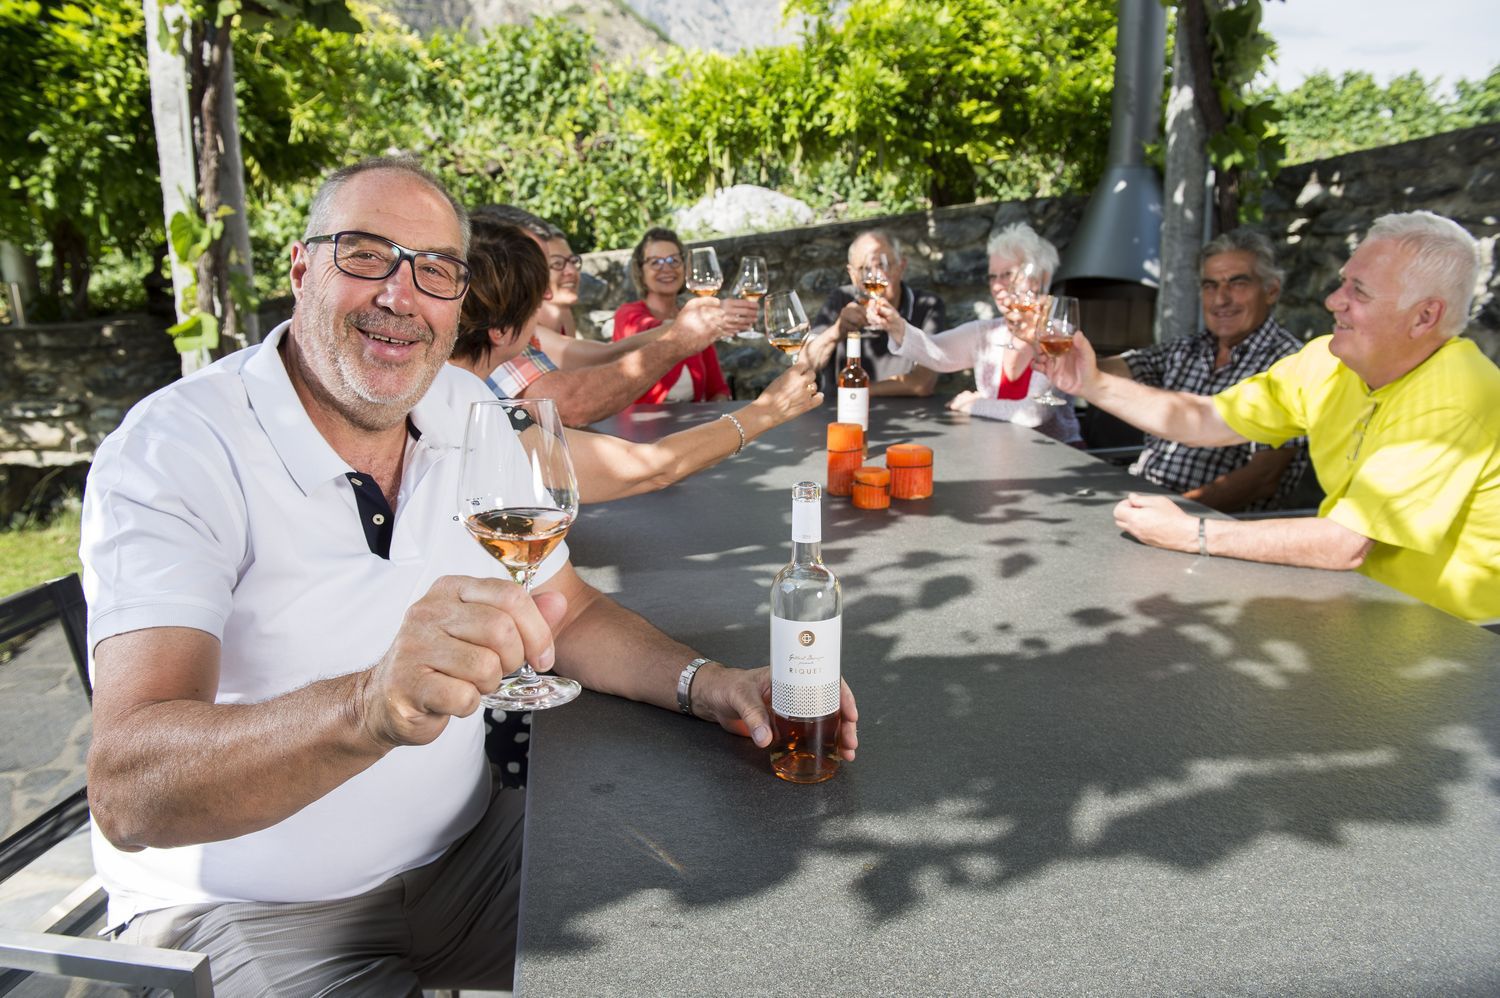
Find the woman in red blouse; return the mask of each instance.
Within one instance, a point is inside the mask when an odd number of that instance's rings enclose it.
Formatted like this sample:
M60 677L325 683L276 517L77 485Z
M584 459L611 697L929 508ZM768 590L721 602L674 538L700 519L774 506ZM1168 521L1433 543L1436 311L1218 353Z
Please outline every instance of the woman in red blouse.
M679 312L678 297L685 284L687 264L685 249L675 233L663 228L651 228L634 248L630 264L631 281L644 298L621 306L614 315L613 339L617 341L672 321ZM637 403L722 401L732 398L721 371L715 347L711 346L673 366L660 380L637 399Z

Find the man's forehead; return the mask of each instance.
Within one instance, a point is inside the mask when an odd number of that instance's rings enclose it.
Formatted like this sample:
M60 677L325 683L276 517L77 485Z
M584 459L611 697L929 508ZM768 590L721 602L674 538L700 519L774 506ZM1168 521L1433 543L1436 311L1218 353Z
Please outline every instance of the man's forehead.
M329 201L329 214L334 231L355 230L371 232L415 249L432 250L456 254L461 253L461 231L456 213L446 197L421 178L403 171L376 169L359 174L342 183Z
M1245 276L1258 280L1254 255L1244 251L1230 251L1212 255L1205 260L1203 267L1203 275L1223 279Z
M849 252L850 261L855 262L863 258L878 252L885 252L888 256L891 255L891 247L882 239L872 236L862 236L851 244Z

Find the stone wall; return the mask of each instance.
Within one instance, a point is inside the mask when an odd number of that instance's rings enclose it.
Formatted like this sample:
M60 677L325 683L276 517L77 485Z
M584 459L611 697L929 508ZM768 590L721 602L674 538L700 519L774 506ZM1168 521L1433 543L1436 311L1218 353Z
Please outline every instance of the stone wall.
M1455 219L1481 242L1484 257L1475 304L1475 314L1468 331L1490 357L1500 363L1500 268L1496 267L1495 248L1500 229L1500 127L1499 123L1284 168L1265 198L1265 229L1277 245L1288 276L1278 314L1290 329L1308 338L1330 332L1329 316L1321 301L1337 284L1339 270L1366 229L1380 214L1425 209Z
M1307 337L1328 331L1328 317L1321 304L1360 233L1381 213L1426 208L1454 218L1482 240L1486 260L1469 334L1500 362L1500 276L1493 257L1500 228L1500 123L1388 147L1285 168L1266 197L1265 228L1278 244L1288 275L1279 312L1289 327ZM0 330L0 520L7 516L45 483L79 481L95 446L136 400L175 378L180 366L160 321L129 315L101 322ZM772 289L797 289L811 315L829 290L844 282L847 245L860 230L877 224L894 232L909 249L908 280L942 294L952 323L990 314L984 244L995 227L1025 219L1061 248L1066 247L1086 201L1081 197L961 206L889 217L713 240L728 280L732 280L741 256L754 253L768 258ZM587 255L579 319L586 334L600 336L616 306L636 297L626 273L627 249ZM762 341L729 340L720 345L721 361L738 397L753 397L786 363ZM290 310L284 300L263 308L262 328L267 330Z
M0 329L0 504L0 522L31 499L60 486L79 487L97 443L118 424L133 403L175 378L180 372L180 361L161 319L131 315L100 321Z

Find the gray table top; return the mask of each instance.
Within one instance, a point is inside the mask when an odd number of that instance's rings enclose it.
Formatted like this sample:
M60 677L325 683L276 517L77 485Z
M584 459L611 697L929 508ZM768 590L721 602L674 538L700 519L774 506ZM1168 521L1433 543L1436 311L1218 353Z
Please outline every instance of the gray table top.
M1497 994L1500 981L1500 638L1356 575L1198 558L1146 548L1118 532L1109 509L1138 480L1029 430L943 413L935 403L874 403L871 460L891 441L927 442L935 449L936 495L879 513L824 499L824 556L845 587L843 671L859 698L860 757L827 784L797 787L772 778L763 752L713 726L594 693L534 720L517 984L518 994ZM823 415L814 413L753 443L746 453L664 492L587 510L569 540L583 576L704 653L738 665L763 665L768 653L768 586L789 555L790 487L801 478L824 481ZM645 409L608 424L619 434L647 440L721 409Z

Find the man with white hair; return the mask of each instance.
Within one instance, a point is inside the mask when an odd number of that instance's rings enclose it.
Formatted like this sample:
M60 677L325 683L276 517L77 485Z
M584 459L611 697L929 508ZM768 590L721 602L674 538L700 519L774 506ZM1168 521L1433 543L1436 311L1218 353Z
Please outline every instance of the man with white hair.
M1241 228L1221 235L1207 244L1198 256L1204 330L1099 361L1100 370L1161 388L1211 396L1301 350L1302 340L1278 324L1271 312L1281 292L1282 278L1269 240L1256 231ZM1228 447L1194 448L1147 434L1141 454L1129 470L1148 481L1225 512L1280 508L1307 469L1306 441L1299 436L1273 448L1254 442Z
M1100 370L1087 340L1079 333L1068 356L1038 361L1060 385L1151 433L1196 446L1221 446L1252 439L1277 444L1304 433L1325 498L1316 518L1243 521L1208 519L1184 513L1169 497L1130 495L1114 508L1120 527L1149 545L1193 553L1335 570L1356 570L1457 616L1479 623L1500 620L1500 381L1500 371L1470 339L1462 338L1480 264L1477 243L1463 228L1446 218L1422 211L1381 216L1340 272L1340 284L1324 301L1334 320L1333 334L1314 339L1298 353L1212 397L1155 389Z
M846 263L850 282L831 291L819 312L811 319L811 334L801 354L813 371L821 371L820 388L828 398L835 398L837 373L845 364L845 344L848 336L860 333L866 321L862 275L865 266L883 260L888 283L881 295L906 321L932 335L945 327L944 302L933 292L906 284L907 257L899 239L883 229L872 229L859 233L850 244ZM937 372L894 355L889 337L882 331L861 345L861 361L871 375L870 396L931 396L936 384Z

